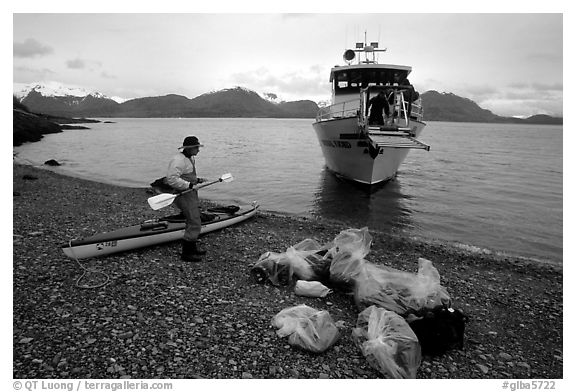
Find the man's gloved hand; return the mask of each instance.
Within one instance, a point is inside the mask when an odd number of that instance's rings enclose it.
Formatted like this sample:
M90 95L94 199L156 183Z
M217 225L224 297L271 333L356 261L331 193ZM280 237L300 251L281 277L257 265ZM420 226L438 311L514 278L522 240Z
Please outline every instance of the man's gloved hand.
M195 183L190 182L189 187L189 189L194 189L196 185L206 182L208 180L205 178L197 178L197 182Z

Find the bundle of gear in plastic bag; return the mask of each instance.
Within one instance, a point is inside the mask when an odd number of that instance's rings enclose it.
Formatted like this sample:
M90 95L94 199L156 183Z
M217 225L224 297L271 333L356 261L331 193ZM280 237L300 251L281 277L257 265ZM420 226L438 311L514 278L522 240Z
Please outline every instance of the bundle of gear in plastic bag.
M451 349L463 349L464 331L469 318L459 310L453 308L451 298L446 288L441 285L439 273L430 260L418 258L418 270L416 274L368 262L364 258L369 252L371 238L366 228L359 230L348 230L341 233L334 241L339 247L330 249L328 253L334 255L330 270L330 281L353 282L355 302L360 312L373 305L404 317L416 335L421 345L422 355L440 355Z
M296 346L315 353L320 353L325 351L333 345L340 338L340 333L336 325L327 311L319 311L306 305L300 305L288 308L279 312L272 320L272 325L279 329L276 334L281 337L288 336L288 343L293 346Z
M322 246L316 240L310 239L305 239L299 243L290 247L284 253L271 252L267 252L261 255L259 259L251 269L251 272L257 282L262 283L269 282L275 285L288 285L298 279L306 281L323 281L328 279L329 275L330 261L326 256L327 251L330 247L330 244Z
M341 232L336 236L332 243L332 247L327 251L327 256L332 259L329 269L330 275L329 279L331 283L346 287L352 287L356 285L356 281L368 262L364 259L369 253L372 241L372 238L366 227L359 229L348 229Z
M361 350L370 365L388 378L414 378L421 361L421 351L418 339L406 321L400 315L372 305L359 314L356 327L352 333L353 340Z
M417 274L371 263L365 259L370 250L372 238L366 227L361 229L348 229L341 232L330 243L323 245L312 239L307 239L289 248L283 253L265 252L250 271L260 283L269 282L275 285L286 285L298 280L296 289L297 295L322 296L331 289L322 285L305 287L300 281L322 281L330 287L346 288L353 291L356 305L360 312L355 338L368 360L387 377L414 377L421 355L439 355L450 349L463 347L464 328L468 318L459 311L452 308L450 295L440 282L440 274L429 259L419 258ZM401 339L395 333L393 340L387 334L398 329L402 330ZM376 324L371 330L369 320ZM386 345L381 339L386 334ZM367 330L361 333L362 328Z
M417 312L424 308L429 309L450 304L450 297L447 291L440 283L440 276L437 270L428 259L418 258L418 270L416 274L370 263L365 263L355 278L355 299L357 307L361 310L371 305L375 305L394 312L402 316L411 312Z
M297 280L329 282L333 285L354 285L354 270L364 264L364 258L369 252L372 239L366 227L362 229L348 229L341 232L332 242L322 245L316 240L308 238L290 247L284 252L266 252L262 254L257 262L251 267L251 272L257 282L262 283L269 282L274 285L288 285Z

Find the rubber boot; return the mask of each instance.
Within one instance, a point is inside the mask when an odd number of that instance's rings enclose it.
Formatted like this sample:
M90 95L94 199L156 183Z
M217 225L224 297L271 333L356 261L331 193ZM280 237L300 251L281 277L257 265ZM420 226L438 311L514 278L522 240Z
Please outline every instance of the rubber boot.
M191 253L195 255L202 256L206 254L207 253L206 250L199 248L198 249L198 244L195 240L194 242L191 242Z
M201 261L201 257L193 252L193 249L197 248L195 242L183 240L182 243L182 249L181 260L185 262L199 262Z

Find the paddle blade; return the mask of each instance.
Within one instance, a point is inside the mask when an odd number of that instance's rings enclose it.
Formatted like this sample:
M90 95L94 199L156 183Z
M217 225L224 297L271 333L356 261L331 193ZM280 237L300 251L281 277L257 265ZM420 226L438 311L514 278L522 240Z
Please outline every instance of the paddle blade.
M153 210L158 210L165 207L170 205L178 195L176 194L168 194L164 193L148 198L148 202L150 206Z
M222 182L230 182L234 180L234 179L231 173L226 173L221 176L219 180Z

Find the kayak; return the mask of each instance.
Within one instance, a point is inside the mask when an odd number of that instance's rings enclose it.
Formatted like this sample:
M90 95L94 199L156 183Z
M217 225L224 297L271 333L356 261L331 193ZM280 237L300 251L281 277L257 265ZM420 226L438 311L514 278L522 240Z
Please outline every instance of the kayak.
M86 238L75 239L61 246L65 255L73 259L82 259L107 255L182 239L185 227L184 217L180 215L173 215L157 219L144 221L140 224L104 233L97 234ZM248 219L254 215L259 207L257 201L251 204L238 206L231 206L210 208L202 212L202 220L201 235L239 223Z

